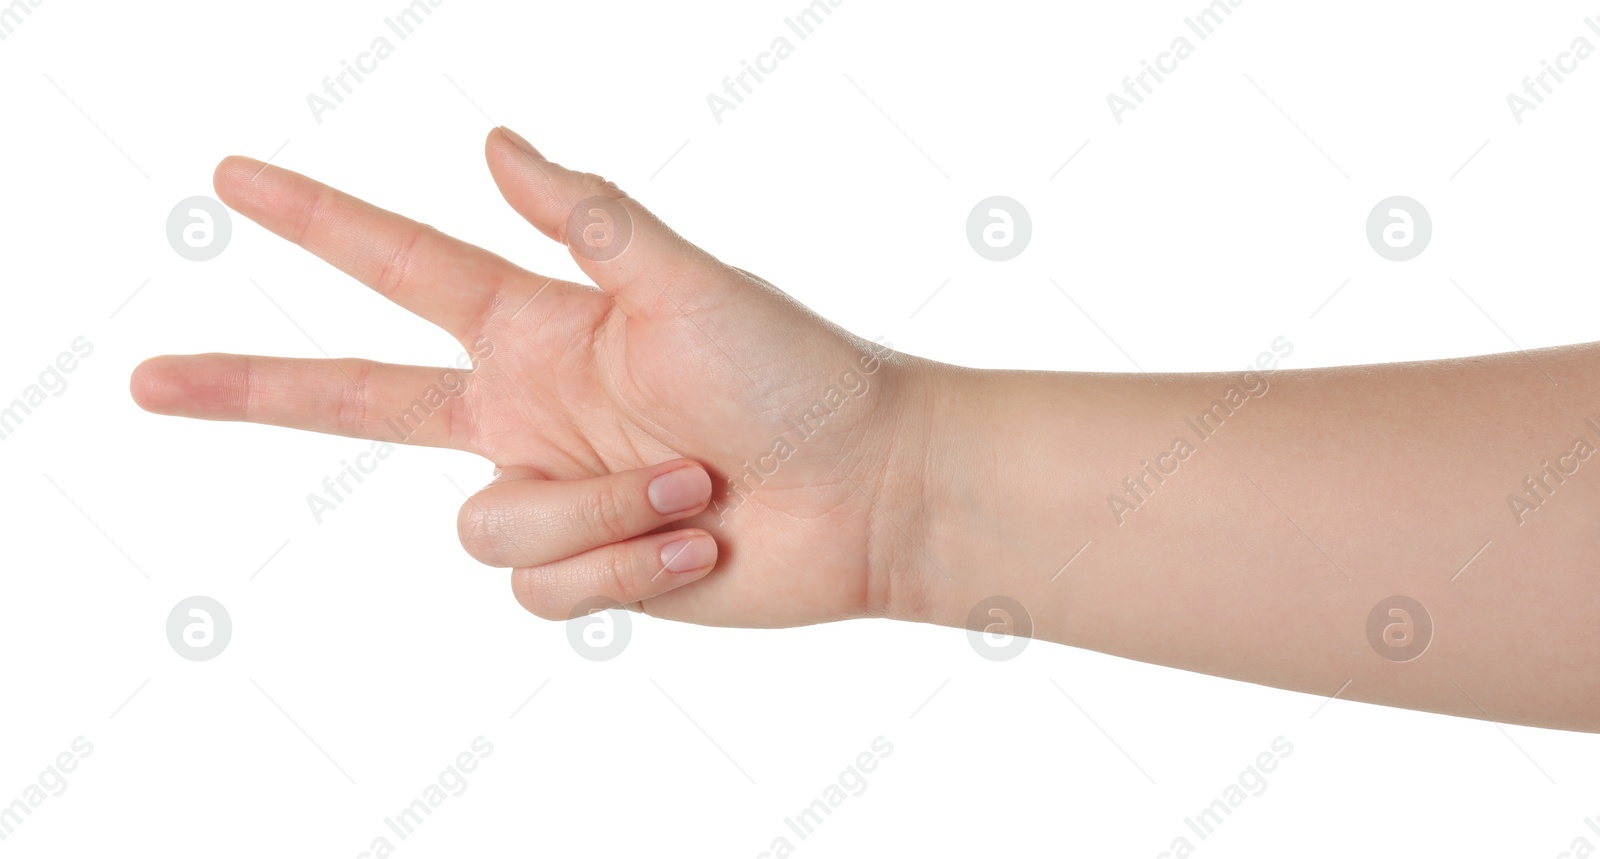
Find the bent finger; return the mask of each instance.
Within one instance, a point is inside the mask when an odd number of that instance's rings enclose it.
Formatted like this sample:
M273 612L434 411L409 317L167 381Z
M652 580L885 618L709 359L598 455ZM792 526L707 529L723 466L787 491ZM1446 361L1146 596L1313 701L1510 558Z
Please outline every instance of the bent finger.
M640 602L703 579L714 567L717 557L717 544L710 534L697 528L658 534L652 534L597 548L553 563L512 570L512 584L515 597L525 609L545 619L569 619L590 609L624 606L637 609Z
M566 558L592 548L622 541L700 513L709 503L713 484L707 472L694 461L679 459L645 468L578 480L498 479L463 503L458 518L458 531L463 547L477 560L496 567L535 566Z

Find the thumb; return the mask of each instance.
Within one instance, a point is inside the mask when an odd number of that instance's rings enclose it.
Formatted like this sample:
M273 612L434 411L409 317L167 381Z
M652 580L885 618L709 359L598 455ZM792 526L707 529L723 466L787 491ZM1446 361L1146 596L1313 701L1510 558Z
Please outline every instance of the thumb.
M492 129L486 142L486 160L499 190L512 208L547 236L566 245L580 268L632 318L663 318L724 304L745 280L708 253L688 242L617 186L595 174L574 171L545 159L531 144L507 128Z

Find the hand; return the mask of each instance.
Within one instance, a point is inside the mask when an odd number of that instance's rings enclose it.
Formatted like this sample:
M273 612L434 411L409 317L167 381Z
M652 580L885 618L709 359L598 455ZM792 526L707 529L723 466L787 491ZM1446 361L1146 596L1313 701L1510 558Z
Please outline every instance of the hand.
M485 143L490 172L509 205L548 237L565 244L600 289L536 275L490 253L283 169L244 158L228 158L216 169L215 191L231 207L452 334L475 359L471 370L217 354L152 358L136 369L130 385L136 402L151 412L217 420L240 420L357 437L445 447L478 453L500 466L496 481L463 505L459 529L467 551L488 564L513 568L513 593L535 615L564 619L598 598L664 617L712 625L785 626L898 612L902 580L914 580L927 438L929 365L891 353L830 325L763 280L719 261L686 241L610 182L551 163L518 136L496 128Z

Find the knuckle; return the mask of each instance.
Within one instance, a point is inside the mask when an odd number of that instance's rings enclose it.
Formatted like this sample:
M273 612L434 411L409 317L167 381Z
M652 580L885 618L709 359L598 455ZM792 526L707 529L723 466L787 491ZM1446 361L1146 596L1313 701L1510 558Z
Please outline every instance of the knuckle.
M325 218L337 192L330 188L321 188L301 205L296 213L292 230L292 243L304 247L307 239L315 226Z
M514 507L499 505L488 499L481 492L465 501L458 515L458 534L464 548L476 559L491 566L511 566L517 563L532 563L536 561L528 547L525 524L517 515Z
M614 543L633 535L632 507L612 486L603 486L595 491L585 495L580 503L579 515L608 543Z
M256 359L245 356L239 376L239 411L241 418L245 421L253 421L257 415L256 398L261 386Z
M545 578L540 575L538 568L514 569L511 577L513 594L518 603L527 611L545 620L567 620L567 614L556 602L550 588L544 586Z
M448 397L440 410L442 438L452 445L460 445L464 443L476 444L476 440L466 438L467 428L462 418L471 412L466 406L463 395Z
M602 553L597 572L598 583L607 597L621 606L638 601L640 588L635 577L632 573L631 554L623 551L610 551Z
M588 172L582 172L576 175L577 186L582 197L601 196L613 199L618 199L627 196L617 184L596 173Z
M374 280L374 288L382 295L391 296L404 286L415 261L417 248L428 234L429 228L422 225L417 225L408 231L389 256Z
M358 436L367 423L370 407L370 387L372 367L364 362L359 362L354 365L354 371L348 384L341 388L336 420L336 431L340 434L350 436Z
M488 531L487 518L474 496L463 503L459 509L457 522L459 539L463 547L476 558L486 543Z

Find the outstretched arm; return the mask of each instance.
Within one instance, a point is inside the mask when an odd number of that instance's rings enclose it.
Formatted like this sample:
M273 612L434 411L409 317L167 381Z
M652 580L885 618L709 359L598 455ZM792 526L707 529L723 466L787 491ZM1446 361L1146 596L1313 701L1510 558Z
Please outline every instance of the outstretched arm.
M497 128L484 144L490 174L513 210L548 238L563 243L594 286L548 278L282 168L234 158L217 168L217 193L228 205L452 334L470 357L471 368L426 368L362 361L209 354L152 358L133 374L132 395L148 411L215 420L239 420L477 453L501 467L494 482L462 506L460 536L474 558L510 570L514 596L535 615L564 619L606 604L703 624L777 627L873 615L983 628L992 596L1010 599L1034 636L1157 663L1325 695L1550 727L1600 731L1599 460L1590 461L1600 438L1599 349L1593 346L1447 362L1268 373L1277 356L1265 352L1252 373L1169 376L978 372L899 355L837 329L765 281L697 249L611 182L552 163L523 139Z
M1018 600L1031 616L1034 636L1160 664L1318 694L1487 719L1577 730L1600 731L1600 456L1600 346L1592 345L1435 362L1268 372L1293 345L1281 339L1246 372L1167 376L941 371L932 386L940 406L929 472L925 559L903 604L908 617L960 626L983 598L1000 593Z

